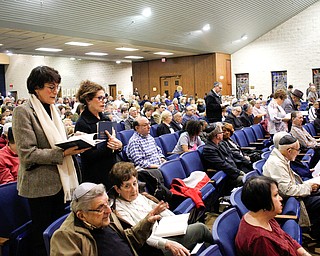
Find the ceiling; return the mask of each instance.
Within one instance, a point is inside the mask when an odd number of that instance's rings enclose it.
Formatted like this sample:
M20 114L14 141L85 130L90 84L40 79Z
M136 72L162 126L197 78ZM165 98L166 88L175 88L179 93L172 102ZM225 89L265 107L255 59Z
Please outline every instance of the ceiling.
M4 53L8 51L17 54L24 54L54 56L73 57L80 59L89 59L107 61L123 60L126 55L136 55L144 57L144 60L158 59L163 57L152 53L162 51L175 53L169 57L175 57L216 52L233 53L302 11L318 1L314 0L184 0L152 0L148 1L136 0L14 0L0 0L0 45L0 52ZM34 51L40 47L50 47L62 49L60 53L53 53ZM71 41L92 43L92 46L84 47L66 45L65 43ZM132 47L140 50L133 52L126 52L115 50L116 47ZM86 52L103 52L109 55L101 57L94 57L85 55ZM152 15L148 18L141 15L142 10L146 7L151 7ZM211 29L207 32L200 29L206 24L210 24ZM240 40L245 34L249 38L246 40Z

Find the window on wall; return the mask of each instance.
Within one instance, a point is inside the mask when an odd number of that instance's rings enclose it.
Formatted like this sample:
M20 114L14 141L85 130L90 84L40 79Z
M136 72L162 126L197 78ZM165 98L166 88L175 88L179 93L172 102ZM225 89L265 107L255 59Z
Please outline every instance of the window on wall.
M313 84L317 87L317 91L319 91L320 89L320 68L315 68L317 69L312 69L313 80Z
M273 71L271 72L272 84L272 93L273 93L278 89L283 89L287 90L287 71Z
M246 94L249 94L249 73L244 73L240 74L236 74L236 96L239 100L241 97L242 96Z

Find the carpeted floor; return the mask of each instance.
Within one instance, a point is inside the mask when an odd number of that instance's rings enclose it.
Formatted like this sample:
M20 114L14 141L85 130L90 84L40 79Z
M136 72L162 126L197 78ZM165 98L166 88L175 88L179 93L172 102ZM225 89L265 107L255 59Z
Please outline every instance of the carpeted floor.
M303 243L302 245L305 249L309 251L309 253L316 256L320 256L320 244L314 240L307 234L303 233L303 240L302 238ZM210 231L212 230L212 226L215 220L219 215L220 214L214 213L206 213L205 222L206 226L208 227Z

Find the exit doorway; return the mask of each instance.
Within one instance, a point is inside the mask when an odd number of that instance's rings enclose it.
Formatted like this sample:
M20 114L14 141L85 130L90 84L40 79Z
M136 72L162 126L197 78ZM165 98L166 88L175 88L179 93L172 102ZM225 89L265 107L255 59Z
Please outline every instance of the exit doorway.
M162 96L165 92L167 94L167 98L169 95L172 100L174 93L177 88L177 86L182 85L180 84L181 80L181 75L178 75L174 76L164 76L160 77L160 91Z

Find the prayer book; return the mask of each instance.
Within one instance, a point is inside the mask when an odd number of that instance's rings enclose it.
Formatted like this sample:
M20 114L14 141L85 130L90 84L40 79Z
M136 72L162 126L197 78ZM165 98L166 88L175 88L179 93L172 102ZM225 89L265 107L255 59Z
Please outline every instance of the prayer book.
M112 128L116 129L116 122L108 121L101 121L97 123L97 138L100 139L107 140L108 138L108 137L105 132L106 129L112 136Z
M78 146L78 149L82 149L87 148L94 147L99 143L104 141L105 140L95 139L94 140L94 136L97 134L83 134L79 135L75 135L71 137L66 141L57 143L55 145L65 150L71 147Z
M182 214L170 216L162 217L154 234L154 235L162 237L168 237L173 236L182 235L186 234L186 232L188 225L189 213L185 214Z

